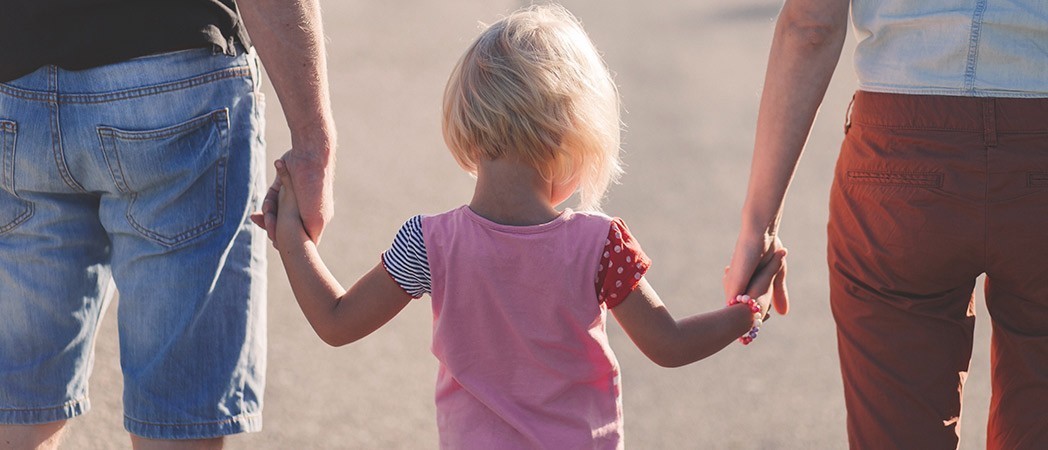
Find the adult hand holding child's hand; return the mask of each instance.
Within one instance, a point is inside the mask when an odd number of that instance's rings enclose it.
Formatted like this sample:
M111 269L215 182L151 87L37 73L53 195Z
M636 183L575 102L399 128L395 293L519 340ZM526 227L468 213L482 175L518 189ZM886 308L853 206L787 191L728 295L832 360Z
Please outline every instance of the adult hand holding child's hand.
M333 176L334 164L332 159L312 156L294 150L290 150L275 162L283 165L288 180L292 178L298 181L297 200L301 206L299 210L300 219L314 243L319 243L323 231L333 215ZM285 182L278 176L267 191L260 212L253 213L250 218L257 225L266 230L270 239L276 241L275 228L278 212L278 197Z
M787 314L789 307L788 294L786 286L787 267L785 258L785 249L777 236L765 234L763 239L745 239L741 234L734 251L730 266L726 268L723 281L725 293L728 299L734 298L742 293L758 299L764 311L768 311L770 303L781 316ZM781 264L776 263L776 259L781 259Z
M779 247L769 253L769 259L761 265L750 279L742 295L756 299L759 304L764 321L768 318L773 304L776 304L776 308L782 315L783 311L777 307L777 299L785 299L785 285L775 281L785 274L787 249Z

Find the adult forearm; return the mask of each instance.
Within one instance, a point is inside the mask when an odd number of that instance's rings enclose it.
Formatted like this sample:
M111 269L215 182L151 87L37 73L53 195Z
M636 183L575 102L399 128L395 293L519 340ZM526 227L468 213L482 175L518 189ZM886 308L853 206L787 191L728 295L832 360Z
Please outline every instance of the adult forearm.
M317 0L238 0L241 13L282 105L291 134L292 149L280 157L295 180L303 225L314 242L319 242L326 225L334 214L333 195L333 183L336 137L328 91L324 39ZM262 206L262 222L269 231L275 218L275 196L281 187L278 180L271 188Z
M241 14L282 106L292 137L294 151L306 153L311 157L325 162L334 157L335 135L328 91L324 38L318 0L238 0Z
M758 234L776 231L778 219L786 192L817 112L840 56L846 33L848 1L831 0L827 1L790 1L786 3L778 20L769 58L764 88L760 104L752 165L742 220L743 232Z

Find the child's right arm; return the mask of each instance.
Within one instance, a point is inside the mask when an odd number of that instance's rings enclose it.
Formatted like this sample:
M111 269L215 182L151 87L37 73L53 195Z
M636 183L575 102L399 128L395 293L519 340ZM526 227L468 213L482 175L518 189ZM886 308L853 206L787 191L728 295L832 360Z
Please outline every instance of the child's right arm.
M290 177L282 162L278 160L276 169L282 185L279 195L274 243L277 247L293 292L300 307L310 324L321 339L332 346L341 346L360 339L376 330L393 318L410 302L411 298L391 277L380 262L346 291L330 272L320 257L315 244L310 238L303 227Z
M718 310L686 317L680 320L674 319L651 286L642 278L638 286L618 305L611 310L623 329L640 350L655 363L665 367L679 367L705 358L717 352L750 330L754 321L753 313L746 304L738 304ZM772 280L782 264L786 251L780 250L755 276L746 294L758 299L763 314L768 310L771 295L769 291Z

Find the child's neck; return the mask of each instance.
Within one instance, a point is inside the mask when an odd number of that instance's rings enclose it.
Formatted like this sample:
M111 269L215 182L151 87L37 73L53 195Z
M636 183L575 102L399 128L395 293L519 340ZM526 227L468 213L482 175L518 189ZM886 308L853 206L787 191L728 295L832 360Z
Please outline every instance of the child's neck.
M537 225L549 222L560 214L551 202L552 190L551 183L547 181L533 168L525 164L505 158L494 160L485 160L478 163L477 182L473 198L469 205L470 209L479 215L496 223L517 226Z

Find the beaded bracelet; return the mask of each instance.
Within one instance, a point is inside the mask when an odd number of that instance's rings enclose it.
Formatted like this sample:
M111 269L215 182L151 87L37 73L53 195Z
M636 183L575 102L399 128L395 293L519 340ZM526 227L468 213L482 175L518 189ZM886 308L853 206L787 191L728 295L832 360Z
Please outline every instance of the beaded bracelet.
M751 342L756 339L758 333L763 322L763 315L761 312L761 308L757 300L745 295L739 295L728 302L728 307L738 304L743 304L747 305L753 314L753 325L751 329L738 340L744 345L747 345Z

